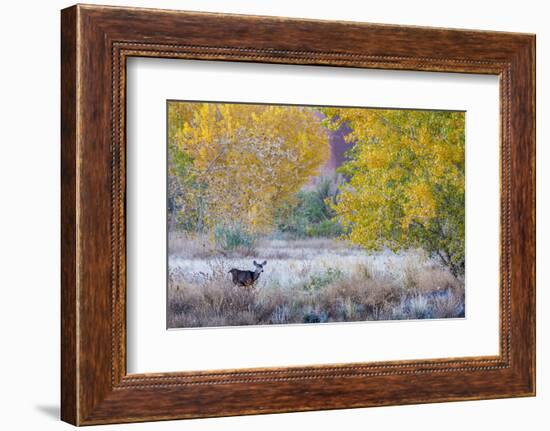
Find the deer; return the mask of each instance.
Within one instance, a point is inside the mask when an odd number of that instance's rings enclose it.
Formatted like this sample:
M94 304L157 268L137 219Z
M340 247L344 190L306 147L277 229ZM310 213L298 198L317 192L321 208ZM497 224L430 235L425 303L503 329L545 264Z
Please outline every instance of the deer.
M267 261L265 260L260 264L254 260L253 263L255 267L254 271L235 269L237 268L232 268L229 272L232 276L232 281L234 285L244 287L253 288L260 275L264 271L263 267L266 265Z

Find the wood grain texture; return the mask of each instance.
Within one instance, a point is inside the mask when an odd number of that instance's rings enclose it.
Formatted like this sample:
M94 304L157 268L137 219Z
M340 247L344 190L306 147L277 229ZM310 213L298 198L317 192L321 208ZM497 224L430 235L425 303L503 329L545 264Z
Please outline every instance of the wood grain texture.
M533 395L535 390L535 201L534 85L535 41L534 35L351 23L79 5L62 10L62 419L76 425L213 416L312 410ZM125 142L126 58L136 56L312 65L495 74L501 77L501 303L500 354L495 357L442 358L429 360L256 369L126 375L125 337L126 277L125 244Z
M62 289L61 294L61 311L62 315L61 336L61 416L63 420L72 423L77 422L77 407L78 403L77 388L77 326L76 271L76 213L77 209L76 200L76 105L77 96L76 69L77 59L76 38L77 30L76 9L72 8L62 14L61 29L61 253L62 257L61 276Z

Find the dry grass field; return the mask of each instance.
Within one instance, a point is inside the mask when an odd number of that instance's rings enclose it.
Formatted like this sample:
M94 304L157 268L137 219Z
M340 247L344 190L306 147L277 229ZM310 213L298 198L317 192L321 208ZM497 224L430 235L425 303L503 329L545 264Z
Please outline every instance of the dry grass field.
M458 318L465 316L464 281L453 276L448 269L428 258L424 253L414 250L398 253L388 251L371 253L337 240L318 238L298 240L262 239L252 246L233 250L229 253L217 249L207 237L179 235L171 235L169 246L168 328L276 324L293 324L383 320ZM268 261L253 289L233 285L229 272L231 268L253 270L253 259Z

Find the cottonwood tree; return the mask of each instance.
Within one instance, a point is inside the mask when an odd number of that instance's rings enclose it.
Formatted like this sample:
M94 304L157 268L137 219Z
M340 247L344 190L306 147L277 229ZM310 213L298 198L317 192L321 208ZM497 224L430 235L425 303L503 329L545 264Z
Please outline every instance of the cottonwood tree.
M275 209L283 202L292 199L295 194L329 157L330 151L326 129L322 124L321 116L311 108L282 106L172 102L169 105L169 174L174 182L174 208L189 230L205 231L221 224L238 224L252 231L264 231L271 227Z
M412 247L421 247L438 258L457 276L464 275L464 241L465 203L464 196L465 174L464 146L465 142L464 113L410 110L348 109L332 108L324 111L327 116L326 124L333 129L345 124L352 129L345 139L355 144L348 152L348 161L339 169L350 181L342 187L337 202L332 205L342 224L348 229L347 238L352 242L372 250L388 247L394 250Z

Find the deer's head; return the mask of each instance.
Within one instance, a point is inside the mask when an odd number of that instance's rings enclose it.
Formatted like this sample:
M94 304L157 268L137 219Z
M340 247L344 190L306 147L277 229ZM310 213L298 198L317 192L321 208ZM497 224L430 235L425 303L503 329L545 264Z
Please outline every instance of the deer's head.
M253 263L256 269L255 268L255 273L258 274L262 273L264 271L263 266L266 265L267 261L265 260L260 264L254 260Z

